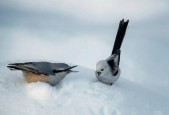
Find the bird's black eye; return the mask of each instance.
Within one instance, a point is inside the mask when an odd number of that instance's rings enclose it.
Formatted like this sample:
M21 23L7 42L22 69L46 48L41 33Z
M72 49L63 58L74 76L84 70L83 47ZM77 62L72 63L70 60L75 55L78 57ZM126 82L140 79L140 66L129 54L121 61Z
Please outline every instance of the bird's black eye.
M101 69L102 72L104 69Z

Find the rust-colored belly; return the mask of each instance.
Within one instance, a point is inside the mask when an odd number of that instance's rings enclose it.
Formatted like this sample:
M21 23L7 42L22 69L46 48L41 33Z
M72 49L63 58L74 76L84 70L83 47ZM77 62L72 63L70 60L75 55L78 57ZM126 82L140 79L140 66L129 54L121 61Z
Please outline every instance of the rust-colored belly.
M42 82L47 82L48 80L48 76L44 75L39 75L29 72L24 72L24 75L25 79L28 83L41 81Z

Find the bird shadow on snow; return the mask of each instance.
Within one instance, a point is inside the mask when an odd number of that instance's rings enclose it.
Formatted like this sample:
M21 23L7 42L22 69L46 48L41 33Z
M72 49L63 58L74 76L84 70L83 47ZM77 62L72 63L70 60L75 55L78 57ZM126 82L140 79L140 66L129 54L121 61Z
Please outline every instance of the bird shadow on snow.
M40 82L30 83L25 82L21 72L16 71L12 72L5 67L7 66L0 66L0 96L1 98L0 103L1 107L0 109L0 113L4 113L8 114L14 112L19 114L25 113L27 110L21 108L28 107L36 114L47 114L49 109L52 114L59 113L63 115L70 114L83 114L81 115L89 114L106 115L110 115L114 114L116 115L121 114L125 115L138 114L136 115L148 114L159 115L168 113L168 101L162 96L151 91L146 88L126 79L121 76L119 80L112 86L103 84L97 81L96 76L95 78L94 70L82 67L77 67L78 73L72 73L67 76L58 84L54 86L50 86L49 84ZM63 111L66 107L68 111ZM17 107L21 109L12 109ZM5 109L6 106L9 109ZM19 102L16 100L20 100Z

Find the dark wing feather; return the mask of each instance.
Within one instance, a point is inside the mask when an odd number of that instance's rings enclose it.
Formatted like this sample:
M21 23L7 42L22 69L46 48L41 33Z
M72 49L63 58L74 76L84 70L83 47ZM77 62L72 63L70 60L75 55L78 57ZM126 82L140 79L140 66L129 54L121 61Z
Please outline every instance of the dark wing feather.
M112 55L112 59L111 57L108 61L107 59L108 65L110 66L110 70L111 69L113 74L115 74L119 68L120 58L120 52L122 51L118 50Z

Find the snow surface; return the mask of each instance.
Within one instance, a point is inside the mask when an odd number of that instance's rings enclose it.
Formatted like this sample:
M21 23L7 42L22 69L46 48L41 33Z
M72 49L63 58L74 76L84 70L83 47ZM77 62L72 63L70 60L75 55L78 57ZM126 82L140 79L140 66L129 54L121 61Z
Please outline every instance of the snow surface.
M7 63L2 63L4 64L0 64L0 115L62 115L167 115L169 112L169 102L167 98L148 89L132 81L125 79L125 76L121 76L119 80L115 84L111 86L100 83L95 77L94 70L83 67L79 67L75 68L80 72L70 74L57 85L54 88L46 83L39 82L33 83L29 83L25 82L21 72L19 71L11 71L6 68Z

